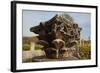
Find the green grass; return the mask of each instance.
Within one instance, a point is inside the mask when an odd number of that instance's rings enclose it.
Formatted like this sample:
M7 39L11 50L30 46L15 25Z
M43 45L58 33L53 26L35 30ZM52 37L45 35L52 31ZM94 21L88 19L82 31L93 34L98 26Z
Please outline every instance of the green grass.
M32 58L29 58L25 60L24 63L27 63L32 62Z

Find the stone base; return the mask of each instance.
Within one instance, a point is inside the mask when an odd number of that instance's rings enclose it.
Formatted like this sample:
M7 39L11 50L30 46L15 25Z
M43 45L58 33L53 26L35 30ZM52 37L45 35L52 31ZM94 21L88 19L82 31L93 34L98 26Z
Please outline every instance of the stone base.
M32 62L41 62L54 61L60 61L73 60L80 60L77 58L72 56L72 57L61 58L60 60L60 58L56 59L50 59L44 56L38 56L33 58L32 57Z

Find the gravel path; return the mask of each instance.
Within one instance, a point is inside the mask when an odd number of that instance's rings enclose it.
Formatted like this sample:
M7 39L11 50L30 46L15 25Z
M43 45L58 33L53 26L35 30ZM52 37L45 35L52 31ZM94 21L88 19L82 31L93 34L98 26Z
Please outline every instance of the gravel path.
M33 51L29 50L31 51L23 51L22 54L22 58L23 62L27 60L28 59L38 56L44 55L44 52L40 50Z

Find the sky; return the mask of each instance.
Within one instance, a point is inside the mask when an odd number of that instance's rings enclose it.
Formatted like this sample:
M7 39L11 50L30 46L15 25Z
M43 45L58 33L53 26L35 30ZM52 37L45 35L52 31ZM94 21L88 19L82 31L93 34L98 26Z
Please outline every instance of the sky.
M39 25L40 22L44 22L47 21L53 17L57 14L60 14L58 15L65 13L63 14L68 14L73 18L75 23L78 23L81 28L82 28L81 35L81 39L88 39L90 37L91 33L91 14L89 13L84 13L80 12L82 13L76 12L57 12L51 11L53 12L49 11L41 11L27 10L23 10L22 17L23 22L22 20L23 24L22 22L23 28L23 36L32 36L36 35L32 32L30 32L30 28L35 26Z

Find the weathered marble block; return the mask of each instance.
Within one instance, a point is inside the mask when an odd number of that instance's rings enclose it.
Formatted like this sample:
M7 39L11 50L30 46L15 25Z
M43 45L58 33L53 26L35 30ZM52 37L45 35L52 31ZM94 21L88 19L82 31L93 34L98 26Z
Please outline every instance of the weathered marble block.
M43 49L45 53L46 58L55 59L63 59L69 57L74 57L78 58L80 57L79 52L79 46L78 48L80 38L80 34L81 28L77 25L79 24L72 22L74 21L71 21L63 16L55 15L53 18L45 22L39 22L41 23L37 26L33 27L30 28L30 31L40 35L38 37L38 39L41 41L39 42L38 43L44 46Z

